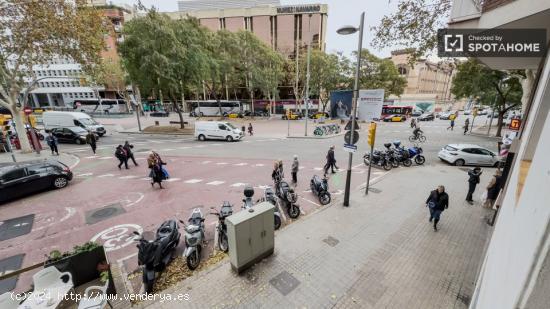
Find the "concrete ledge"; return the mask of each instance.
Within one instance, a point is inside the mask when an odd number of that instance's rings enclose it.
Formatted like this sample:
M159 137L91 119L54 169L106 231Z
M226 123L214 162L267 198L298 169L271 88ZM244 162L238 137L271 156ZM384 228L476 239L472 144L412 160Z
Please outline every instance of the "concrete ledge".
M120 131L117 133L126 134L146 135L157 135L176 136L192 136L195 134L193 133L174 133L154 132L148 132L130 131Z
M296 139L328 139L336 137L345 135L345 131L344 133L334 134L336 135L322 136L314 136L316 135L310 136L288 136L285 138Z

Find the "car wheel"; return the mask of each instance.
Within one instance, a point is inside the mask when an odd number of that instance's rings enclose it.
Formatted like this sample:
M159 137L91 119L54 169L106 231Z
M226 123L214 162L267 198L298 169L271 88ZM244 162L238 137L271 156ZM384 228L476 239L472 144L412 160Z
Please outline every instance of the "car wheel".
M226 139L227 142L232 142L233 141L233 137L231 136L227 136Z
M454 165L459 166L463 166L465 165L465 161L462 159L457 159L454 163Z
M97 134L100 136L98 137L103 137L105 134L106 133Z
M198 136L198 140L201 141L205 141L206 140L205 136L201 134L201 135Z
M68 183L68 181L66 177L59 176L54 179L53 186L58 189L60 189L66 187Z
M201 111L199 114L199 117L203 117L204 115Z
M75 141L75 143L79 145L82 144L82 140L81 142L80 138L77 138Z

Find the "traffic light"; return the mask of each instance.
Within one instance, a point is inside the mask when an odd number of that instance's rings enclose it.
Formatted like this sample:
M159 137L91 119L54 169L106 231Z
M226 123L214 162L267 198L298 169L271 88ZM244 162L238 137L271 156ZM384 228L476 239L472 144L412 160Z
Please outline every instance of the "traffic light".
M372 147L374 147L375 142L376 130L376 124L375 122L371 122L368 129L368 136L367 140L369 145Z

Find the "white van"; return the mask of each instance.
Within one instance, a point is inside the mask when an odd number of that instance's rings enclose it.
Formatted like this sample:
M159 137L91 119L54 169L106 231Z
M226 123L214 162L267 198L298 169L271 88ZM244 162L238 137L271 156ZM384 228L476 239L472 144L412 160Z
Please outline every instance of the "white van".
M49 132L51 129L61 127L72 127L77 126L82 128L86 130L90 130L101 136L105 135L106 131L104 127L99 123L95 121L92 117L84 113L80 112L71 112L53 111L43 112L42 121L44 125L46 132Z
M234 126L229 122L211 121L199 121L195 123L195 136L198 140L203 141L207 139L212 139L225 140L229 142L236 140L241 140L244 136L244 132Z

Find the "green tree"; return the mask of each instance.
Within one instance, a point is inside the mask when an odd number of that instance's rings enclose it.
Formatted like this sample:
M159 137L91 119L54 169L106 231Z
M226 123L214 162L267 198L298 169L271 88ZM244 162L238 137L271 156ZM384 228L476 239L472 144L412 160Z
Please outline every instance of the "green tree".
M13 116L22 150L29 153L31 149L26 133L21 113L29 98L25 95L20 103L20 92L32 90L39 79L33 71L33 66L45 64L49 61L59 57L69 58L82 65L83 72L91 73L100 61L100 53L104 47L104 40L103 36L106 32L102 13L93 7L88 6L84 0L66 1L50 0L38 1L16 0L5 0L0 2L0 104L8 109Z
M496 135L500 137L503 124L503 115L509 110L521 104L522 92L522 87L516 74L488 68L474 59L471 59L458 65L457 69L457 73L453 81L451 91L457 98L474 98L482 104L491 106L494 110L498 111L498 123Z
M396 67L391 60L378 58L365 49L363 49L361 57L361 65L359 83L359 89L384 89L386 98L391 94L399 96L403 93L407 83L406 79L400 75ZM357 53L353 53L355 58L354 64L357 60ZM352 67L356 67L355 63Z

